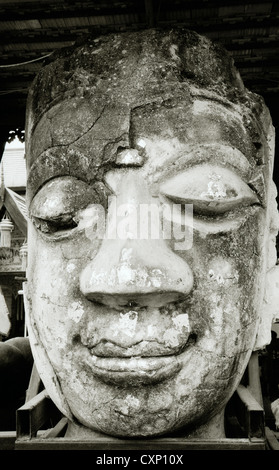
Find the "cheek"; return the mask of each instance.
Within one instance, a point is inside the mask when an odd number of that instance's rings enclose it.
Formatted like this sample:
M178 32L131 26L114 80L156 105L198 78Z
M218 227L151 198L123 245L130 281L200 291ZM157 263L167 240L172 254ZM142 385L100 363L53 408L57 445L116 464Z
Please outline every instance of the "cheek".
M244 286L249 287L258 285L264 269L265 253L265 235L262 227L265 227L265 221L261 210L255 214L247 215L238 224L235 229L226 230L226 225L222 226L222 231L205 235L198 232L194 233L192 250L189 254L189 261L196 276L198 282L202 283L202 288L215 290L221 288L225 291L233 286L237 287L241 290ZM245 292L246 297L251 297L252 293L249 290Z
M214 351L216 347L220 353L230 354L247 346L249 348L253 346L259 318L262 293L261 281L264 270L264 259L263 238L258 227L259 220L255 218L247 220L245 225L240 226L237 231L207 236L202 238L199 234L195 234L192 250L187 253L188 261L192 268L194 275L194 286L190 303L190 321L192 328L203 342L199 345L206 350Z
M34 293L41 296L45 293L52 296L53 302L59 298L68 303L70 297L79 295L79 283L80 273L88 261L96 255L101 240L92 240L88 238L84 232L78 233L72 238L60 241L51 241L45 240L37 232L31 223L30 225L28 236L29 247L28 252L28 283L32 283Z
M64 259L60 250L54 250L48 246L44 245L43 243L37 242L37 250L38 252L36 257L34 257L34 262L31 261L29 268L28 283L32 283L34 293L42 299L48 297L52 303L57 301L58 298L66 300L70 290L70 287L74 278L74 273L77 269L76 263L72 261L68 261Z
M48 351L64 348L71 340L71 331L78 323L81 319L85 310L86 299L81 294L79 288L79 278L82 267L84 263L84 259L78 247L80 244L86 250L85 243L80 242L59 244L55 243L46 243L33 229L29 238L28 280L28 290L31 296L31 300L29 304L30 313L39 331L40 336Z
M213 257L205 264L196 277L196 286L193 292L189 315L192 323L192 328L197 335L199 348L214 354L227 355L233 355L238 348L236 340L242 328L246 322L244 318L245 312L243 308L243 288L238 284L239 277L239 273L233 262L225 258L218 256Z

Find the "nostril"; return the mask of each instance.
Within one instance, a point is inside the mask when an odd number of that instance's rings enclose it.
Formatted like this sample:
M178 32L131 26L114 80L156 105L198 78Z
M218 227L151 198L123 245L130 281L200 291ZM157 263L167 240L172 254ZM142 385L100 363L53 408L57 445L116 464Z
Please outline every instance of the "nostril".
M187 343L189 344L192 343L190 344L195 344L197 341L198 337L196 333L194 332L192 333L191 333L188 339Z
M81 342L81 338L79 334L75 334L77 335L74 335L72 341L73 345L76 345L80 343Z
M173 302L185 300L185 295L180 292L167 290L158 292L154 290L134 293L128 291L124 291L121 293L108 292L105 285L101 291L97 291L93 292L93 288L88 292L83 292L87 299L88 300L101 305L105 305L111 308L118 310L125 308L136 310L145 307L151 307L158 308ZM134 300L135 296L137 300Z

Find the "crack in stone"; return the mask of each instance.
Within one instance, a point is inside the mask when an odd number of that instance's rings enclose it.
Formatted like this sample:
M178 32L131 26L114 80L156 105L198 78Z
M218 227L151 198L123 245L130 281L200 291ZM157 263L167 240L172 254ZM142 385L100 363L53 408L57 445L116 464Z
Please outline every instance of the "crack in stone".
M95 120L84 133L72 141L66 144L53 144L53 135L51 131L51 137L52 149L55 148L66 147L66 148L73 144L77 142L92 130L96 124L100 119L105 111L106 105L104 105L98 116ZM47 116L47 120L48 119L52 122L53 118L49 118ZM41 154L38 156L39 157Z

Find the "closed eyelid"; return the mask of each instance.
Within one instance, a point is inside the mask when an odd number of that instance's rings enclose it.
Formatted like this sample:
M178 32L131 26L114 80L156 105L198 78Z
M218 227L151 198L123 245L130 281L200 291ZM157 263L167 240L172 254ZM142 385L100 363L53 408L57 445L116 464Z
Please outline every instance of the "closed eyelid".
M45 235L59 239L71 236L75 232L73 229L80 227L80 220L81 212L87 207L96 203L102 207L106 206L107 194L107 190L101 181L96 181L91 185L77 178L65 176L55 178L49 181L37 192L32 201L29 208L29 214L35 228Z
M227 168L216 165L204 164L190 168L175 176L160 186L160 193L176 203L185 204L193 204L195 213L224 213L237 207L255 204L259 204L259 200L255 193L241 177L233 171Z
M84 197L84 192L88 185L82 181L66 177L59 177L46 183L38 192L34 197L30 205L30 211L31 215L45 219L53 217L57 217L61 214L69 213L73 211L80 202L81 198Z

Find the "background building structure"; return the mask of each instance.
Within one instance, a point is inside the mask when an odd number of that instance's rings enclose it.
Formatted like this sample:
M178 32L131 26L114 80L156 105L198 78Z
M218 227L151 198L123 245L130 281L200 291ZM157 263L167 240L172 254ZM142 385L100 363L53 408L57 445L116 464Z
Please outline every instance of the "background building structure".
M7 144L4 151L0 167L1 177L1 181L0 192L1 196L0 205L0 292L2 307L5 311L4 316L8 310L9 316L10 328L7 333L5 327L1 328L1 321L0 324L0 334L3 339L25 335L24 327L25 323L23 298L22 291L22 280L25 276L27 257L27 215L25 203L26 177L26 173L24 153L24 146L16 141L12 144Z

